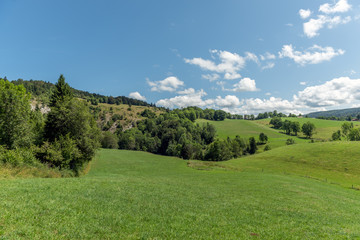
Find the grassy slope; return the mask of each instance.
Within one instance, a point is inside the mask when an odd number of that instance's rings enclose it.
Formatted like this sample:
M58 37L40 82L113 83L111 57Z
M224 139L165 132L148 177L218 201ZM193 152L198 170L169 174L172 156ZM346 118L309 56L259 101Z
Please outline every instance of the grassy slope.
M340 185L347 188L355 188L360 189L360 159L356 156L360 156L360 142L326 142L324 143L316 143L298 144L282 147L266 152L224 162L220 162L214 163L208 162L192 161L192 165L197 168L210 168L217 167L246 172L264 172L280 174L292 174L317 179L322 181Z
M50 239L140 239L329 239L360 238L359 192L338 186L300 177L268 173L227 171L222 170L200 171L187 167L186 161L173 158L153 155L148 153L113 150L101 150L97 158L93 163L91 171L86 177L69 179L21 179L0 181L0 234L3 238Z
M341 126L344 122L345 121L337 121L327 120L308 118L282 118L283 120L296 121L300 123L301 125L309 121L313 123L316 127L316 134L314 134L313 138L317 140L327 140L331 139L331 137L332 133L338 130L340 130ZM271 119L264 119L255 121L257 123L265 126L270 127L269 123ZM352 122L354 123L354 127L359 127L360 123L358 122ZM303 137L302 133L299 135Z
M199 123L204 123L208 122L214 125L217 131L218 137L225 139L229 136L229 137L234 138L237 134L243 138L255 137L258 141L259 134L262 132L268 136L269 140L269 144L272 148L276 148L285 145L287 138L293 138L296 143L304 143L309 142L309 140L301 138L294 136L289 136L280 132L278 130L270 128L267 124L259 123L257 121L241 120L231 120L227 119L224 121L210 121L201 119L196 121Z

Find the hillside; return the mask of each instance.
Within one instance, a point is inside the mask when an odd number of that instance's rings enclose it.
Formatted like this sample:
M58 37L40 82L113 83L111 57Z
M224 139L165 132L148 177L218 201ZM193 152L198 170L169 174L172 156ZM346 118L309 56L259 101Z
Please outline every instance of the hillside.
M122 104L126 104L140 106L156 106L143 101L123 96L119 96L115 97L111 96L107 96L95 93L91 93L84 91L72 88L75 97L79 98L84 99L90 102L94 105L96 105L99 103L118 104L116 105ZM22 84L26 88L27 92L31 93L33 97L47 104L52 91L53 91L55 85L52 83L39 80L27 80L20 79L11 81L13 84L18 85Z
M325 111L315 112L307 114L305 115L311 118L317 118L321 117L326 118L333 117L342 118L346 118L349 116L353 117L353 118L357 117L360 113L360 108L351 108L347 109L342 109Z
M333 142L315 143L297 144L289 146L285 146L262 153L254 155L215 164L203 162L194 161L192 165L198 168L211 167L219 167L244 172L263 172L281 174L288 174L311 178L330 183L336 184L348 188L355 188L360 189L360 160L354 156L360 156L360 144L357 142L347 142Z
M89 174L85 177L69 179L20 179L0 181L0 206L3 210L0 217L1 227L0 236L5 239L151 239L324 239L353 238L359 235L359 192L328 183L281 173L224 171L218 168L212 171L199 171L186 166L186 161L177 158L160 156L142 152L111 150L101 150L93 163Z

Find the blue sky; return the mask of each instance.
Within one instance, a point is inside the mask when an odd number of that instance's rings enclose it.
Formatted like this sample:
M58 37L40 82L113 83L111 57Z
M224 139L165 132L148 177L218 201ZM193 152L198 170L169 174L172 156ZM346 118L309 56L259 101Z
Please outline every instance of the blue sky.
M166 0L160 1L124 1L14 0L0 0L0 27L2 35L0 42L0 76L13 80L20 78L56 82L60 73L64 74L71 86L86 91L115 96L126 95L171 108L191 106L210 107L240 114L257 113L276 109L283 112L302 113L320 110L360 106L360 2L356 0L287 0L267 1L263 0L183 1Z

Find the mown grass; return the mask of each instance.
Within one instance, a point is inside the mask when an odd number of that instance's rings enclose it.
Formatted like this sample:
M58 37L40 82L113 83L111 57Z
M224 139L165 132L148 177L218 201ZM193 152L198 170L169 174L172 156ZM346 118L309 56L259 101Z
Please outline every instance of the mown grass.
M116 150L101 150L97 158L92 164L90 172L85 177L68 179L21 179L0 181L0 236L5 239L15 239L19 238L30 239L344 239L360 237L360 201L360 192L311 179L277 173L250 171L242 172L217 168L210 171L202 171L187 167L188 162L175 158L153 155L148 153Z

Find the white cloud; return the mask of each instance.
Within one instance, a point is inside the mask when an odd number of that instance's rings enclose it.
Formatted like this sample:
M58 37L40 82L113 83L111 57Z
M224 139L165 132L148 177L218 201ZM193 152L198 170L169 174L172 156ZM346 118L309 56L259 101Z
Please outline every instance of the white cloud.
M306 82L300 82L300 85L304 85L303 86L307 84Z
M189 88L181 91L176 92L179 94L185 95L194 94L195 93L195 89L193 88Z
M239 78L242 76L237 72L244 68L246 60L245 58L237 54L226 51L216 50L210 50L211 54L213 54L213 58L218 58L221 62L217 64L213 61L200 58L187 59L186 57L184 60L185 62L191 64L196 65L205 70L224 74L224 78L232 80L233 79Z
M177 77L172 76L160 81L151 82L149 79L146 79L148 84L151 88L151 91L159 91L157 92L166 91L173 92L177 90L179 87L184 86L184 82L178 79Z
M248 60L252 61L258 64L260 64L258 57L257 58L256 54L250 52L246 52L245 55L245 59Z
M210 81L211 82L218 80L220 77L220 75L215 73L213 74L203 74L202 77L204 79L206 79Z
M275 55L268 52L267 51L264 55L260 55L260 59L263 61L268 60L275 60L276 58L276 56Z
M233 85L233 89L230 89L230 91L238 92L251 91L258 91L258 88L257 90L255 80L253 80L249 78L243 78L237 83Z
M162 106L168 108L180 107L181 108L191 106L195 106L204 107L214 103L213 99L203 100L203 97L207 95L205 91L201 89L201 90L189 93L189 94L178 96L176 96L172 98L166 99L162 99L158 101L157 101L156 105L158 106Z
M295 26L291 23L287 23L286 26L291 27Z
M262 70L269 69L273 68L275 65L275 63L271 62L268 63L262 67Z
M299 12L299 14L302 19L306 19L306 18L310 17L311 13L311 11L309 9L305 10L304 9L300 9Z
M265 93L266 96L270 96L273 95L269 92Z
M239 99L236 96L232 95L228 95L223 98L219 96L215 99L215 103L218 107L222 107L233 108L238 106L242 104L241 103Z
M280 98L270 97L269 99L265 99L253 98L244 100L244 102L243 106L239 109L236 111L242 112L246 114L265 112L271 111L273 110L277 110L284 113L292 113L296 114L301 113L297 110L297 106L291 101L285 100Z
M284 45L281 52L279 52L279 58L283 58L287 57L294 60L297 64L299 64L303 66L307 64L316 64L320 63L324 61L330 61L333 57L337 56L342 55L346 52L345 51L341 49L335 50L331 47L323 47L316 45L308 49L303 52L297 51L296 52L291 44L289 45Z
M335 4L330 4L328 3L324 4L319 7L319 11L328 14L339 13L343 13L348 11L350 10L352 6L349 4L348 4L347 0L340 0Z
M354 103L354 101L360 100L360 79L351 79L348 77L340 77L327 82L321 85L313 86L308 87L294 96L294 102L304 105L308 107L320 107L337 106L337 105Z
M138 92L131 92L129 95L130 98L133 98L139 100L145 101L147 99Z
M348 16L344 18L340 16L330 17L323 15L319 15L318 18L314 19L313 18L303 24L303 29L304 33L308 38L312 38L319 35L318 31L323 28L328 27L330 29L340 24L345 24L351 21L351 17L349 16Z

